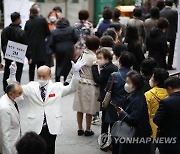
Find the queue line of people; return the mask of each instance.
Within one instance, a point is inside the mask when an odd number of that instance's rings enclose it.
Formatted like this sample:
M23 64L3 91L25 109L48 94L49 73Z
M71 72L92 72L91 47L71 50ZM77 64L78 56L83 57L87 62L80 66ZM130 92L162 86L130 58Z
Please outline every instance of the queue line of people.
M60 133L53 129L60 128L61 116L59 103L57 115L50 115L48 111L50 104L45 102L52 97L57 97L58 102L60 102L61 97L76 89L73 108L77 113L77 120L78 126L77 135L80 136L84 135L88 137L94 135L91 125L93 115L97 116L99 111L102 111L102 118L101 133L107 133L111 132L112 127L115 122L123 118L126 123L135 128L135 137L150 137L155 138L158 131L162 132L164 128L164 124L162 123L162 119L158 119L160 115L169 111L162 112L163 105L159 106L169 94L177 93L177 100L179 100L179 79L175 77L171 78L166 70L166 65L165 58L168 52L170 52L165 36L167 30L172 23L166 18L157 18L157 25L153 25L150 31L145 30L144 23L140 19L142 15L142 10L136 7L133 13L134 17L129 21L125 30L123 24L117 20L120 16L120 12L115 8L114 12L108 7L103 10L103 17L100 22L96 32L93 32L91 23L87 21L89 15L86 10L79 11L79 22L75 24L75 27L70 26L69 21L59 16L55 10L49 14L49 18L50 24L40 15L37 8L33 7L30 10L30 20L26 22L25 31L21 31L21 37L28 40L28 47L27 56L29 60L29 71L30 81L34 81L34 72L36 64L38 68L38 82L30 82L27 86L22 86L18 83L13 83L5 86L6 93L1 99L2 102L7 100L11 105L14 103L13 107L18 115L22 111L18 109L18 102L22 101L22 94L27 98L31 109L28 113L28 122L39 121L42 126L32 127L26 130L34 131L42 137L46 141L47 149L46 153L53 154L55 145L56 135ZM138 153L142 154L155 152L157 146L152 143L146 144L118 144L113 141L111 145L104 148L99 148L104 151L112 150L113 154ZM54 53L56 58L56 83L54 83L54 93L48 93L53 84L50 80L51 76L50 67L44 66L52 53ZM6 66L9 72L4 79L6 81L9 76L9 81L14 82L17 77L19 66L14 64L10 64ZM102 103L112 81L113 80L111 103L104 109ZM66 82L67 86L58 83L61 75L66 80L71 69L74 75L70 83ZM179 151L178 146L173 150L170 145L168 149L163 145L158 147L161 154L165 154L169 150L178 153ZM11 21L16 23L14 24L20 25L20 15L17 13L10 15L16 19ZM86 114L86 129L82 128L83 114ZM14 141L12 149L3 144L6 150L10 152L15 151ZM171 0L167 0L165 9L171 9ZM149 58L145 58L144 53L146 49L149 51ZM6 112L7 106L2 105L0 110ZM35 113L36 110L35 106L41 110L43 114ZM56 100L51 100L52 106L57 109L55 105ZM169 127L177 130L180 126L173 121L176 128ZM40 43L34 39L40 32L39 39ZM164 38L158 41L154 41L154 37ZM159 52L161 57L162 61L156 59ZM56 88L64 91L61 93L56 92ZM17 141L22 135L17 133ZM76 64L70 61L75 57ZM54 128L53 128L52 119L56 119L54 123ZM165 51L158 47L163 45ZM5 125L1 122L1 129ZM20 130L20 126L17 122L18 130ZM35 88L38 95L34 93ZM180 142L177 137L177 144ZM136 26L136 21L140 22ZM6 48L6 43L2 48ZM13 123L8 123L10 127ZM33 30L36 31L35 36ZM49 58L48 62L52 61ZM76 83L73 78L76 78ZM173 82L176 82L176 87ZM35 96L39 97L36 100ZM178 132L175 133L178 137ZM156 7L154 9L159 11ZM49 52L47 54L47 47Z

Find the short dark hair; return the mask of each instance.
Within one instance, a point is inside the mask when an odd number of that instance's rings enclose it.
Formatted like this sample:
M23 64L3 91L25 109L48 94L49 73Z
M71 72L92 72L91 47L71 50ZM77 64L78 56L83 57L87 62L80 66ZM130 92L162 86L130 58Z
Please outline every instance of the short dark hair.
M165 3L166 6L168 6L172 7L173 5L173 0L166 0Z
M11 21L14 22L18 19L20 19L21 15L20 17L20 13L16 12L13 12L11 15Z
M142 16L142 9L138 7L136 7L133 11L133 16L136 17L141 18Z
M161 10L165 7L164 0L158 0L157 3L157 7Z
M65 24L69 26L70 26L70 24L68 20L69 19L63 18L62 19L57 21L57 25Z
M40 136L33 132L29 132L27 133L17 142L16 147L16 148L18 152L18 154L45 154L46 152L46 144L44 140Z
M162 18L159 18L157 25L158 28L160 29L164 29L168 28L169 24L168 20L166 18L160 17Z
M165 69L161 68L155 68L153 72L154 80L158 83L157 86L161 88L165 88L164 83L165 81L169 76L168 70L167 72Z
M16 89L16 85L17 86L21 84L19 82L15 82L10 84L6 87L5 93L6 91L7 95L10 91L11 92L15 93Z
M102 36L100 40L100 46L103 47L112 47L114 44L113 38L111 36L107 35L103 36Z
M114 28L109 28L103 33L103 37L104 36L108 35L112 37L115 42L116 40L116 38L117 36L115 31Z
M159 19L160 15L160 11L158 7L153 7L150 12L150 14L151 18L158 19Z
M111 19L113 14L111 9L110 8L106 8L105 10L104 8L102 15L104 19L106 19L110 20Z
M119 18L121 15L121 11L119 9L115 8L113 12L113 18L118 19L119 19Z
M169 77L166 81L165 79L165 88L167 89L169 87L173 89L175 89L180 88L180 78L179 78L175 76L173 76Z
M157 61L153 58L149 57L145 59L144 59L141 64L141 73L142 71L143 75L148 76L152 76L153 75L153 71L157 66L158 68L158 64Z
M57 6L56 5L53 9L53 11L60 11L62 14L62 10L61 7Z
M110 51L105 48L100 48L96 53L96 55L102 54L104 57L104 58L110 60L108 61L112 61L112 57L113 58L111 53L110 52Z
M127 50L127 49L126 45L120 43L116 43L118 44L115 44L113 48L113 52L116 57L120 57L122 52L128 51Z
M130 71L129 73L128 71L127 77L129 77L132 82L135 87L136 85L136 90L142 90L142 89L144 86L144 81L143 76L139 73L135 71Z
M121 27L120 23L116 22L110 24L110 28L114 28L116 32L117 31L120 31Z
M96 36L87 36L86 41L86 46L89 50L93 50L93 51L98 49L100 44L100 39Z
M123 52L120 57L119 62L122 66L128 68L132 67L132 66L134 62L134 57L132 53L128 52Z
M79 15L79 20L87 20L89 17L89 12L86 10L81 10L80 9L79 13L78 17Z
M37 16L39 12L38 11L36 8L32 7L31 6L30 11L31 16Z

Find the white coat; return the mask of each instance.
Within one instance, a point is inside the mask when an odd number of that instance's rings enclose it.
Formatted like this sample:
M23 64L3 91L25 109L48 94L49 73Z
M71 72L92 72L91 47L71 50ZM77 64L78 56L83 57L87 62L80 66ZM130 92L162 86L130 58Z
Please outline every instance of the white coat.
M73 77L72 81L71 82L68 86L63 86L63 84L59 82L54 83L51 81L49 81L47 88L46 94L46 98L44 102L43 101L41 97L40 91L39 84L38 82L31 82L28 84L23 86L23 94L25 98L25 102L23 102L19 105L20 109L21 117L21 124L22 132L23 134L27 132L28 131L33 131L37 133L38 134L40 134L43 124L44 114L45 112L48 127L51 134L61 134L62 132L62 117L61 106L62 98L70 93L74 92L77 88L79 81L79 80Z
M21 134L20 125L20 116L17 110L14 105L12 100L10 100L6 93L5 95L2 96L0 100L0 142L1 142L0 144L2 149L1 149L3 154L17 154L15 146L16 142L20 139Z

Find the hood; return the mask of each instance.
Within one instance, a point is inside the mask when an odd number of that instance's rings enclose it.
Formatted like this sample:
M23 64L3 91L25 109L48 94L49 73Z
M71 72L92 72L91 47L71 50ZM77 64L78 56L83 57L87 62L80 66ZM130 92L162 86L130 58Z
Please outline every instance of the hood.
M60 22L58 23L57 24L57 28L65 28L70 26L69 23L65 22Z
M169 96L168 95L166 88L165 90L165 88L161 88L155 87L151 90L153 94L154 93L156 96L158 98L161 100Z

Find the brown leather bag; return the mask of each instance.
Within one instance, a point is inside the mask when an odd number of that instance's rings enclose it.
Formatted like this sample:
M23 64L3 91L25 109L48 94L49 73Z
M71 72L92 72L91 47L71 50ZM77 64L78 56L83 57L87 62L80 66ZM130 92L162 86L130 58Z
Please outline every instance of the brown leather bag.
M109 105L110 101L111 101L112 89L114 82L114 80L116 75L114 72L113 76L109 89L106 93L106 94L102 103L102 107L105 108Z

